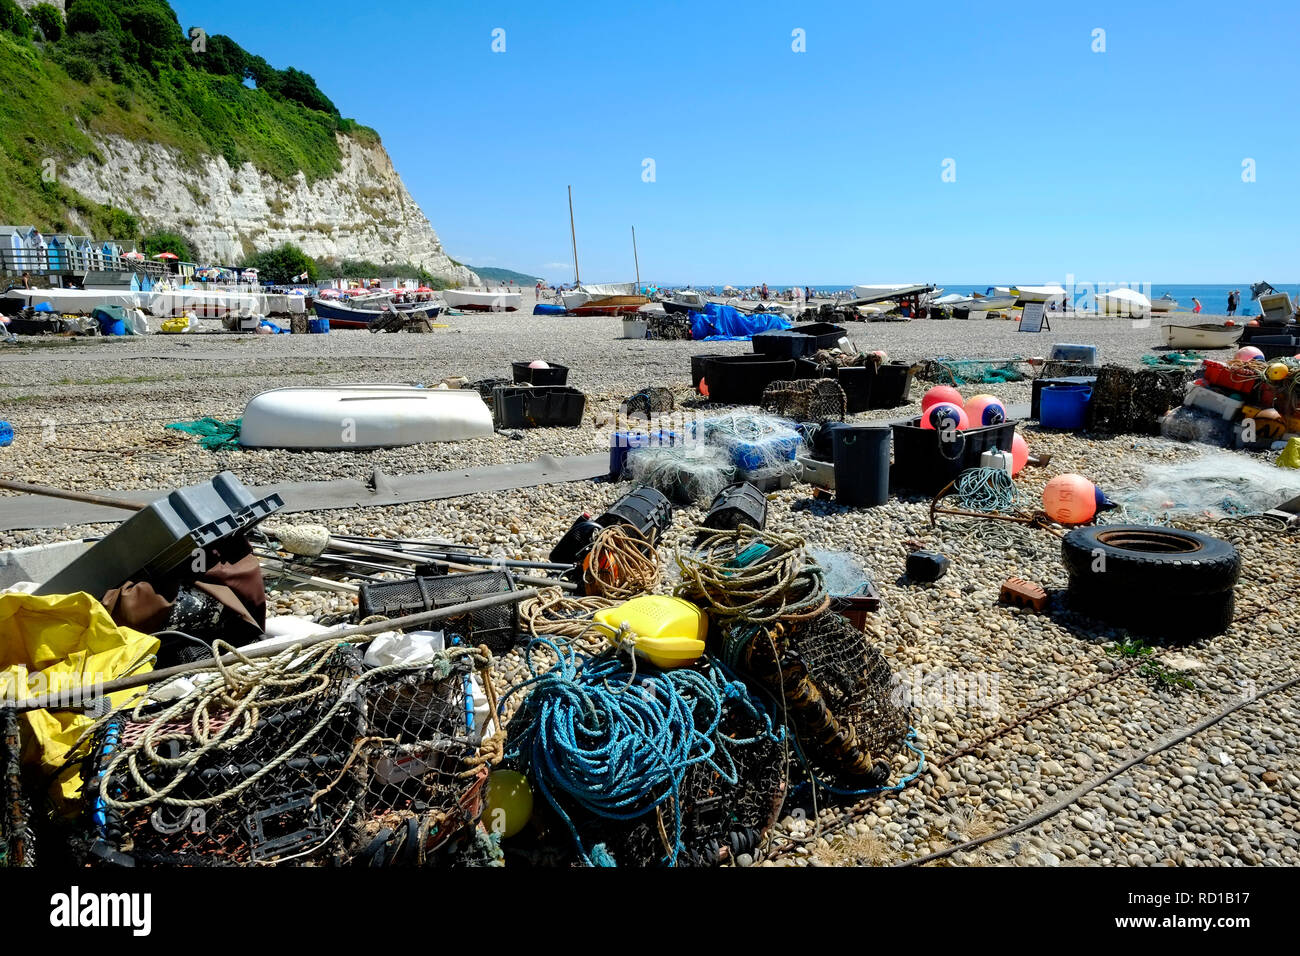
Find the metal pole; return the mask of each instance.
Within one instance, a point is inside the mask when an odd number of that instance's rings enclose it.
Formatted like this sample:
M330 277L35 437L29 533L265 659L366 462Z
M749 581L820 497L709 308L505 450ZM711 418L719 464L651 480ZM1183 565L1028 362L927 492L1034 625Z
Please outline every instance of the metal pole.
M570 184L568 188L569 205L571 224L571 235L573 246L574 263L575 273L575 286L580 284L577 249L576 242L576 229L574 223L572 196L572 188Z
M294 647L303 649L327 642L344 642L352 638L372 636L387 631L396 630L503 604L516 603L538 595L536 588L493 595L456 605L319 635L303 641L287 638L267 646L240 653L224 655L220 661L231 666L238 663L240 658L255 659L270 657ZM11 705L15 711L26 711L44 709L70 709L61 699L89 699L91 695L104 696L120 691L159 682L214 666L215 658L132 675L85 688L86 693L77 697L82 688L64 690L58 694L23 700Z
M635 230L634 224L631 228L632 230L632 238L634 250L634 263L636 270L636 288L638 295L641 287L639 277L639 262L637 254L637 248Z

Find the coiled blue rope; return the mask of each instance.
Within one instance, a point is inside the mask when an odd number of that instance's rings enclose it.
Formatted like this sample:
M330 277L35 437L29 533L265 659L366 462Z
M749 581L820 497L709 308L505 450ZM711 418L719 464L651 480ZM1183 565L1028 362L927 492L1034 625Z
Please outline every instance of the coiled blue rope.
M776 740L771 721L742 683L728 678L717 667L704 672L685 668L661 672L640 670L626 663L616 649L588 658L543 638L537 638L532 644L552 650L559 662L540 675L534 668L531 644L528 658L531 678L511 688L506 697L528 688L528 695L511 721L506 756L516 761L568 827L581 858L588 865L614 865L602 844L588 852L564 803L575 804L594 815L616 821L642 817L672 798L671 847L665 861L674 866L683 847L680 789L688 769L705 762L728 784L736 785L739 776L729 749L754 743L765 735ZM739 739L722 734L718 729L727 703L746 709L763 727L758 736Z

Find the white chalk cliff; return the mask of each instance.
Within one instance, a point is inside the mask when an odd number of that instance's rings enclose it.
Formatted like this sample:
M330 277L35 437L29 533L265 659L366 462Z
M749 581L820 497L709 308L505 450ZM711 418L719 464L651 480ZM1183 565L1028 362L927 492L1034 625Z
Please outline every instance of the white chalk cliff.
M91 200L127 210L139 219L144 230L173 229L188 237L203 260L234 264L248 254L292 242L313 257L368 260L380 263L412 263L459 285L480 285L477 275L449 259L428 219L407 190L382 144L366 145L340 133L341 170L333 176L309 183L303 173L284 183L246 163L234 170L222 156L205 157L196 164L183 159L176 150L154 143L134 142L118 136L95 137L99 158L88 157L58 171L59 180Z

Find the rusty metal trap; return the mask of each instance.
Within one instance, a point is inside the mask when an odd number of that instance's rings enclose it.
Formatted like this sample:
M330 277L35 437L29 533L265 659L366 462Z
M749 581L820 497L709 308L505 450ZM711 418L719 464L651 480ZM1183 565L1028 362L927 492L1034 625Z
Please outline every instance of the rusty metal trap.
M423 666L389 665L366 669L356 646L324 644L190 674L191 689L174 699L143 703L109 713L87 739L82 769L84 810L82 832L88 862L104 865L177 866L309 865L316 866L425 864L455 853L477 827L487 772L475 720L473 674L485 674L489 659L466 647L451 647Z
M728 627L714 641L719 658L759 685L785 716L809 768L817 778L860 788L878 787L887 780L892 756L902 750L909 728L909 713L900 699L890 667L881 652L869 643L863 632L838 614L826 612L804 621L760 627L740 621Z
M779 417L801 422L843 421L846 413L847 401L844 389L836 380L828 378L774 382L764 390L760 404L763 410Z

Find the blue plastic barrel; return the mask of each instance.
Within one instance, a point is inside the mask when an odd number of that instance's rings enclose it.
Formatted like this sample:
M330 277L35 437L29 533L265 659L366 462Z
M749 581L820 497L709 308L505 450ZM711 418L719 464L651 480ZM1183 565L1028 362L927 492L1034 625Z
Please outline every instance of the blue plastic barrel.
M311 334L329 334L330 330L330 320L327 318L313 318L308 320L308 332Z
M1084 426L1087 408L1091 398L1092 387L1081 385L1048 385L1042 389L1040 400L1040 425L1046 428L1077 430Z
M12 443L14 436L14 430L12 425L6 421L0 421L0 447L8 446Z

